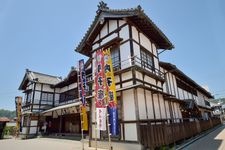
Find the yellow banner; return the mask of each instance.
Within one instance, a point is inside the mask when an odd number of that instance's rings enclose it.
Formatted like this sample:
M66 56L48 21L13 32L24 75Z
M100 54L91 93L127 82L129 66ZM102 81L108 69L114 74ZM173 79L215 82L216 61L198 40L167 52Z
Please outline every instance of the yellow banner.
M82 121L82 129L86 131L88 130L88 121L86 107L85 106L81 106L81 110L82 116L81 114L82 119L81 117Z
M106 83L107 90L106 90L107 92L106 93L107 101L110 107L111 106L116 106L117 104L116 89L114 75L113 70L112 61L110 53L110 49L109 48L103 51L104 55L105 69L104 67L105 71Z

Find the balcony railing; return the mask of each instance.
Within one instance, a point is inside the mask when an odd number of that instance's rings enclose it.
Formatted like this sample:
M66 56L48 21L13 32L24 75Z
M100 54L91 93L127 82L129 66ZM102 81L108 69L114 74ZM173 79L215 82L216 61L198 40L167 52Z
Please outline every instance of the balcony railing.
M150 64L150 63L143 60L137 56L132 56L134 57L131 57L127 59L120 61L118 60L120 59L114 59L119 61L114 61L113 59L113 64L114 72L125 69L129 67L136 66L136 67L140 67L140 69L142 69L150 74L156 75L156 76L161 78L165 80L164 73L162 72L154 66Z

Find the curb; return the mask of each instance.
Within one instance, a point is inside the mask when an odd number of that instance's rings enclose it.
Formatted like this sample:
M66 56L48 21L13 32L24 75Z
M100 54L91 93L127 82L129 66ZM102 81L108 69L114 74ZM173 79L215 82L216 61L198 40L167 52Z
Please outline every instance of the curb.
M185 144L182 144L176 148L174 149L177 150L181 150L193 143L198 140L212 132L216 130L224 125L222 122L220 125L218 125L215 127L204 132L199 135L198 135L195 137L188 140L190 141L183 143Z

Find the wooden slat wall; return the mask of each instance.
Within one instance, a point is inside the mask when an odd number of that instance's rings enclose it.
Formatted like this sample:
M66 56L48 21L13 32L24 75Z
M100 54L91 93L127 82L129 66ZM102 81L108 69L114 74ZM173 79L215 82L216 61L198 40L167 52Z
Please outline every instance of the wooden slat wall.
M148 148L153 149L163 146L172 144L178 141L187 139L194 136L215 126L219 124L221 124L221 122L219 118L215 118L210 120L205 121L205 120L200 121L188 122L179 123L163 124L144 124L140 125L140 135L141 133L140 140L141 144Z

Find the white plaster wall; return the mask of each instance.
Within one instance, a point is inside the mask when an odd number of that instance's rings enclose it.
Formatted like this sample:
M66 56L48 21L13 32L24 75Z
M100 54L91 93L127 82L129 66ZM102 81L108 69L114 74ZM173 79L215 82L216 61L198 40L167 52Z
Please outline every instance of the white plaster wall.
M103 27L100 32L100 38L104 37L105 36L108 34L107 27L107 22Z
M33 105L33 109L40 109L39 108L39 106L37 105ZM32 110L34 111L36 110Z
M99 34L98 34L93 43L99 40Z
M77 83L73 83L73 84L68 85L68 90L69 90L73 89L77 87Z
M37 120L31 120L30 126L37 126Z
M155 68L159 70L159 63L158 59L154 57L153 60L154 58L154 62Z
M121 26L125 24L127 22L123 20L119 20L119 26Z
M136 123L131 123L123 125L126 127L124 127L125 131L125 140L130 141L137 141L137 130Z
M40 98L41 92L37 91L35 91L34 96L34 104L39 104L40 100L41 96Z
M135 41L139 43L138 33L137 29L133 26L132 27L132 37Z
M172 75L173 74L169 73L168 72L169 82L171 89L170 88L171 92L170 94L175 95L174 87L173 82Z
M128 72L126 72L122 74L122 81L129 79L133 78L132 77L132 72L130 71Z
M119 32L120 36L121 39L122 37L123 41L124 41L128 39L129 39L129 29L127 24L126 26L122 28Z
M136 78L142 80L143 80L143 76L142 73L141 73L138 71L134 72L136 73Z
M167 91L170 95L171 93L171 84L169 80L169 73L166 73L166 81L168 85L168 90Z
M153 94L153 99L154 103L155 113L156 119L161 119L160 114L160 110L158 98L157 94Z
M30 134L36 134L37 128L38 127L30 127Z
M60 88L55 88L55 92L58 93L60 93Z
M92 48L93 50L98 48L100 46L99 43L97 43L93 45Z
M114 38L115 38L119 35L116 33L114 33L112 34L106 38L102 40L101 45L103 45L108 42Z
M167 118L171 118L170 114L169 105L168 101L165 101L165 106Z
M124 113L124 121L131 120L136 120L135 106L134 99L134 94L133 89L131 89L129 90L123 91L123 105L124 109L123 107Z
M156 85L156 80L148 76L145 76L144 78L144 82L145 81L153 85Z
M156 47L154 43L152 43L152 46L153 54L158 57L158 55Z
M198 95L197 99L199 99L197 101L199 105L205 106L204 99L204 95L198 91L197 92L197 97Z
M151 91L146 90L146 96L147 110L148 119L154 119L154 115L153 110L152 100Z
M174 110L175 118L179 118L177 108L177 103L173 103L174 106Z
M27 129L29 128L26 127L22 127L22 134L26 134L27 133Z
M172 81L174 85L174 94L177 98L178 97L177 86L176 79L175 75L172 74Z
M161 110L161 117L162 119L166 119L167 118L166 115L165 107L164 100L162 95L159 95L159 99Z
M187 91L184 90L184 99L188 99L188 96Z
M40 83L36 83L36 89L34 90L41 90L41 84Z
M117 20L109 20L109 33L117 29Z
M182 116L180 108L180 104L178 103L177 102L178 112L178 117L181 118L182 118Z
M141 57L140 47L137 43L133 42L134 52L134 56L136 57L135 61L136 65L137 65L141 66L141 61L139 60Z
M120 45L120 52L121 66L122 69L129 67L131 65L130 58L131 57L130 50L130 45L129 41L127 42L123 43L125 44Z
M192 94L188 92L188 95L189 99L193 99L193 98Z
M178 87L179 97L180 99L184 99L183 90L179 88Z
M137 91L138 100L139 114L139 118L142 119L147 119L146 112L146 105L145 100L144 89L142 89L138 88Z
M50 87L50 85L43 84L43 91L50 92L54 92L54 89Z
M152 49L151 51L152 47L151 49L151 43L149 39L142 33L140 33L140 44L145 48L152 53Z
M66 91L68 91L68 86L64 86L66 87L62 87L60 90L60 93L62 93Z

